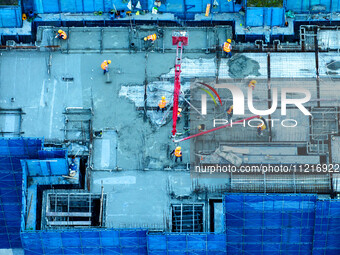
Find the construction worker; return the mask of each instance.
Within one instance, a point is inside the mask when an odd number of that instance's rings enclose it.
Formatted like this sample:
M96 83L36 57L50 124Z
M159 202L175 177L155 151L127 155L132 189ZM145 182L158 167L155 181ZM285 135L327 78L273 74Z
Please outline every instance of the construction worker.
M257 135L259 136L263 136L263 130L267 129L266 128L266 125L263 121L263 123L258 125L257 130Z
M178 122L182 116L181 114L182 110L181 108L178 108L177 117Z
M67 39L67 35L66 32L60 29L59 29L57 34L56 37L57 38L66 40Z
M108 65L111 64L111 60L104 60L101 65L101 67L103 70L104 76L109 70Z
M161 101L159 101L158 108L157 109L157 113L161 108L162 112L164 112L166 105L167 102L165 96L162 96Z
M253 91L257 82L256 80L251 80L248 85L249 88L252 88Z
M232 57L231 50L231 39L227 39L227 42L224 42L223 46L223 50L227 56L228 57L232 58L230 57Z
M230 122L231 117L232 119L233 113L233 105L231 105L227 110L228 122Z
M174 153L175 157L175 162L177 162L177 160L179 157L182 163L182 156L181 147L179 146L177 147L176 148L176 149L172 151L170 155L173 155Z
M146 37L144 37L144 41L149 41L154 42L157 38L157 37L156 33L153 34Z

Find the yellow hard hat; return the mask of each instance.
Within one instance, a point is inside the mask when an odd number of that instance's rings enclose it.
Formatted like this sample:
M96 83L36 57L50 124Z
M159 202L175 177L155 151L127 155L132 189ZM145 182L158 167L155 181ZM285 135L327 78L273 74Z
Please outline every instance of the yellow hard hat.
M165 100L166 99L165 96L162 96L162 100Z
M254 84L258 83L257 82L256 80L251 80L250 82Z
M179 145L177 148L176 146L176 150L181 150L181 147Z
M181 112L183 110L180 108L178 108L178 111Z
M111 64L111 60L108 60L107 63L110 64Z
M231 39L227 39L227 42L230 43L231 43Z
M58 33L62 33L63 32L60 28L58 31Z
M144 41L147 41L147 37L144 37Z

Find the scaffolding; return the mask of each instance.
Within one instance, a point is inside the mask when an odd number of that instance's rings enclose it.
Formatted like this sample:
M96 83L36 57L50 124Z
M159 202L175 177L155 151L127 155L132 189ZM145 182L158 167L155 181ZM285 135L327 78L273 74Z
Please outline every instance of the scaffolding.
M22 199L22 170L20 160L23 159L27 159L38 158L38 151L41 150L43 143L41 139L23 138L10 139L0 138L0 196L0 248L21 248L20 231L20 218Z
M84 193L74 193L73 191L67 192L67 190L63 190L63 192L59 192L49 190L44 192L42 211L42 229L61 229L78 227L80 226L84 228L92 226L104 226L104 224L100 224L105 217L105 211L106 195L101 196L100 194ZM103 215L99 213L103 211Z
M203 210L203 204L178 204L176 205L172 205L172 232L203 232L204 219Z

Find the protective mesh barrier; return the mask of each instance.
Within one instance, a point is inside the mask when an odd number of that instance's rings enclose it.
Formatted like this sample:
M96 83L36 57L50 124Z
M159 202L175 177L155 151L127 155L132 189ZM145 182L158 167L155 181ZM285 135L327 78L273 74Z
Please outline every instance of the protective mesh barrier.
M29 159L38 158L38 152L42 147L42 139L21 138L23 139L0 139L0 248L17 248L21 247L20 234L20 218L21 208L22 186L22 170L20 160L23 159Z
M319 255L323 254L332 255L340 254L340 200L324 200L322 201L316 201L316 213L314 233L313 251L313 255Z
M21 211L22 205L26 206L26 200L24 195L27 184L27 180L23 177L23 172L21 162L22 159L47 159L51 158L56 159L56 163L52 164L49 168L45 167L46 175L59 173L62 169L67 169L66 162L66 158L67 154L65 150L53 150L43 151L43 139L35 138L18 138L12 139L4 138L0 139L0 248L21 248L20 231L20 225L24 226L21 220ZM41 171L34 174L41 176L45 174Z
M188 254L196 254L209 255L207 254L219 255L226 254L226 238L225 234L203 233L199 234L191 233L185 234L161 234L149 235L147 236L148 250L148 255Z
M44 231L34 232L25 232L21 233L22 244L25 251L25 255L52 254L56 255L67 254L129 254L147 254L146 243L146 230L112 230L108 229L104 230L92 229L87 230L67 231L58 231L48 232Z
M230 194L225 197L224 205L227 246L227 253L235 255L240 254L295 254L312 254L313 238L315 219L315 211L316 195L278 194L269 195L265 194Z

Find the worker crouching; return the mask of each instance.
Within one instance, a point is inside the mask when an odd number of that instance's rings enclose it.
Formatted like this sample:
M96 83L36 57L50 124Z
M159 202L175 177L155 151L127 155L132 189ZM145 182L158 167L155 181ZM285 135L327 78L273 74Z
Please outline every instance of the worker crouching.
M65 40L67 39L67 35L66 32L60 29L59 29L57 34L56 37L57 38Z
M104 76L109 70L109 69L108 65L111 64L111 60L104 60L101 65L101 67L103 70Z
M231 58L232 57L231 48L232 50L231 43L231 39L227 39L227 43L226 41L223 45L223 50L225 53L227 57Z
M162 96L162 98L158 105L157 109L157 113L160 109L163 113L166 107L167 102L165 96Z
M182 154L181 147L179 146L177 147L176 148L176 149L172 151L170 155L175 155L175 162L177 162L178 157L181 161L182 163Z

